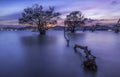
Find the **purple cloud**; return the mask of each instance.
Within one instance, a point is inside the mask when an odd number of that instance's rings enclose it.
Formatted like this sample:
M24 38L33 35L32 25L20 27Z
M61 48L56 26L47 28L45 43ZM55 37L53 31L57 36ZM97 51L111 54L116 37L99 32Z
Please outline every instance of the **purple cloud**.
M111 2L111 5L115 5L119 4L119 2L115 0Z
M7 16L2 16L0 17L0 21L11 20L12 20L20 18L21 14L22 13L13 13L15 14L5 15Z

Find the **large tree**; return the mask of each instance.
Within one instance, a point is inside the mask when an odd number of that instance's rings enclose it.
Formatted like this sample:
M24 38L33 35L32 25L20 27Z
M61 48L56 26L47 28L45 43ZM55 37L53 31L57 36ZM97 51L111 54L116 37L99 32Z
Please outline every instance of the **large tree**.
M44 10L42 5L41 5L36 4L31 7L25 8L22 14L22 16L19 20L19 23L22 24L29 24L36 25L38 27L38 31L41 32L39 33L45 35L46 31L47 24L48 25L52 24L50 25L52 25L57 23L57 19L59 18L60 13L59 12L55 12L55 11L54 7L49 7L49 9L45 10Z
M84 22L88 19L86 18L84 18L83 14L79 11L74 11L70 13L70 14L66 16L66 18L64 22L65 26L69 27L71 32L74 33L75 32L75 28L76 26L80 26L84 24L86 23Z

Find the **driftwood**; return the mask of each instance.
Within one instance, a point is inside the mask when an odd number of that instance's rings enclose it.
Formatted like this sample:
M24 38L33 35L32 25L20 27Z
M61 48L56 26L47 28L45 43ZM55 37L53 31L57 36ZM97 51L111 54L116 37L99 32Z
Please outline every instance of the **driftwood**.
M93 71L97 71L97 65L95 59L97 58L92 57L94 58L88 58L85 60L83 62L84 67L89 70Z
M83 46L75 44L74 48L75 52L77 52L77 48L79 48L83 50L84 50L84 52L86 56L87 57L91 56L94 57L96 57L91 54L91 50L90 49L89 51L87 46Z
M83 46L75 44L74 49L75 52L77 52L77 48L79 48L83 50L84 50L85 56L86 54L85 58L86 58L83 62L84 67L91 70L96 71L97 70L97 66L95 61L96 57L92 55L90 49L89 51L87 46Z

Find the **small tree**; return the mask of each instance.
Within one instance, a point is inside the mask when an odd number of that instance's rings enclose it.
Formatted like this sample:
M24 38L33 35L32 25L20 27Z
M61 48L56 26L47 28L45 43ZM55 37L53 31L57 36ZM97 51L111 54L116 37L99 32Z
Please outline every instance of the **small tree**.
M75 28L76 26L80 26L84 24L86 23L84 22L88 19L86 18L84 18L84 17L80 11L75 11L71 12L68 16L67 14L66 18L64 22L65 26L69 27L71 32L74 33L75 32Z
M114 27L115 33L119 33L120 31L120 18L117 22L117 23Z
M43 6L36 4L31 7L29 7L23 10L25 11L22 13L22 17L19 19L19 23L22 24L29 24L36 25L38 28L38 32L39 30L40 34L45 35L46 31L46 28L48 24L49 24L53 25L57 23L57 18L59 18L60 13L59 12L55 12L54 7L49 7L49 9L47 10L43 10Z

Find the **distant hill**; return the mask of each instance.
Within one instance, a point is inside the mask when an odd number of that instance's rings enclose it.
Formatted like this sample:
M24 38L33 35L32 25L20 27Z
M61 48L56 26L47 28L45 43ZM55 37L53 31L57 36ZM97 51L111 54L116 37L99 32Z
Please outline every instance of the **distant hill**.
M55 26L50 29L57 30L63 30L64 28L64 26Z

